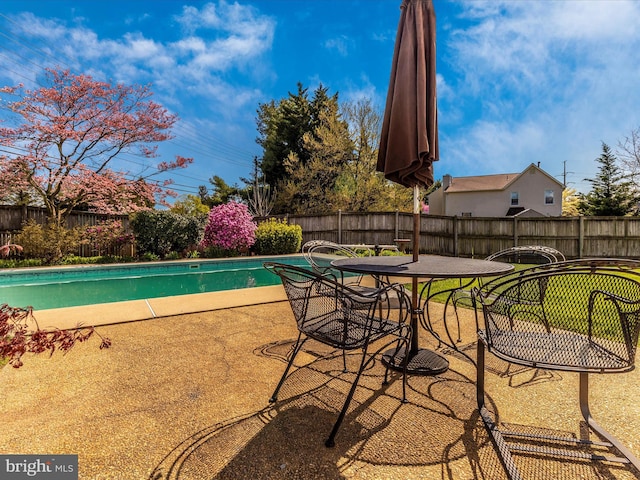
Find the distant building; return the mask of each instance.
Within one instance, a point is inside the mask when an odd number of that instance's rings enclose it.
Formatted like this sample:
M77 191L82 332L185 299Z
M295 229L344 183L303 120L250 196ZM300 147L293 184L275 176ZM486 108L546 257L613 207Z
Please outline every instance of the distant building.
M562 216L562 193L565 187L562 183L532 163L521 173L501 174L467 177L455 177L443 175L442 186L428 196L429 204L429 213L433 215L487 217L522 216L520 217Z

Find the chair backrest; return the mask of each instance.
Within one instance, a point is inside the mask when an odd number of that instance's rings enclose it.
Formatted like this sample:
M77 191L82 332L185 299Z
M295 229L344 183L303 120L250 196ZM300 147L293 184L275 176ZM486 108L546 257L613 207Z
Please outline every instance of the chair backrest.
M609 260L609 264L602 260L566 261L546 268L530 269L519 275L492 281L477 291L477 297L482 305L486 340L490 350L508 361L551 369L605 372L610 371L625 371L633 368L640 329L640 270L632 269L633 262ZM640 267L640 262L635 262L635 268Z
M338 348L348 349L359 348L365 345L371 336L376 334L375 327L381 323L374 321L376 314L380 315L384 311L390 313L390 309L384 309L379 305L390 287L380 288L377 294L364 295L335 280L332 276L299 267L271 262L265 262L264 267L280 276L283 285L294 315L298 329L310 337ZM406 318L410 310L410 301L404 293L405 305L398 318Z
M324 240L312 240L303 244L302 251L303 256L312 268L318 272L323 273L328 269L332 268L330 264L332 260L348 257L358 257L357 252L349 248L336 243Z
M508 248L492 254L486 258L486 260L497 261L516 264L530 264L534 265L561 262L566 260L563 253L551 247L531 245L525 246L516 246Z
M352 274L346 274L349 278L345 280L343 273L331 266L331 261L342 258L354 258L359 256L355 250L336 243L324 240L314 240L304 243L302 250L303 256L315 272L323 274L331 274L336 278L340 278L350 284L359 285L362 279L362 275ZM370 255L368 248L364 255Z
M519 276L522 270L528 268L535 268L541 266L547 266L560 262L567 261L563 253L555 249L550 247L531 245L525 246L514 246L494 253L485 258L485 260L514 264L516 270L498 277L505 279ZM478 285L482 286L495 277L478 279ZM544 295L545 284L540 282L540 294Z

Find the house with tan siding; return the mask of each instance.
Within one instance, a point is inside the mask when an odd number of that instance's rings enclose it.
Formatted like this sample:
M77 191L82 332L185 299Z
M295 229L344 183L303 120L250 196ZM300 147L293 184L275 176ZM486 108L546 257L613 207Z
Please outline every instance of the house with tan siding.
M443 176L441 187L428 196L429 213L435 215L477 217L490 217L521 216L525 217L562 216L562 194L564 187L562 183L532 163L522 173L500 174L464 177Z

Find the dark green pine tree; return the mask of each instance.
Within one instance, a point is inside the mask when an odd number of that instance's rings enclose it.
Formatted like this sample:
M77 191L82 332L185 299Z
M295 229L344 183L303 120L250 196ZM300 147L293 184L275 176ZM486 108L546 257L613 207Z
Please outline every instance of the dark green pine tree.
M624 216L636 212L639 197L635 191L631 182L625 180L625 176L617 165L617 159L607 144L602 143L602 155L595 160L601 165L595 179L584 179L592 184L592 190L587 194L581 196L579 207L580 213L590 216Z

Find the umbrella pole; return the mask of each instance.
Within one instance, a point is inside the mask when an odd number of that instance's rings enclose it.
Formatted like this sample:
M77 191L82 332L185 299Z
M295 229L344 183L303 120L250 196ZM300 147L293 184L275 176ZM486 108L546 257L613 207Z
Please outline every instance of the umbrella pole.
M413 242L413 261L417 262L419 257L420 229L420 213L419 190L419 186L414 186L413 189ZM418 292L418 278L414 277L412 279L412 301L413 309L411 319L411 325L414 333L412 334L411 341L410 351L413 356L419 349L418 340L418 336L416 333L418 326L418 311L419 307Z
M414 186L413 189L413 261L416 262L418 261L419 250L420 240L420 211L419 190L419 186Z

